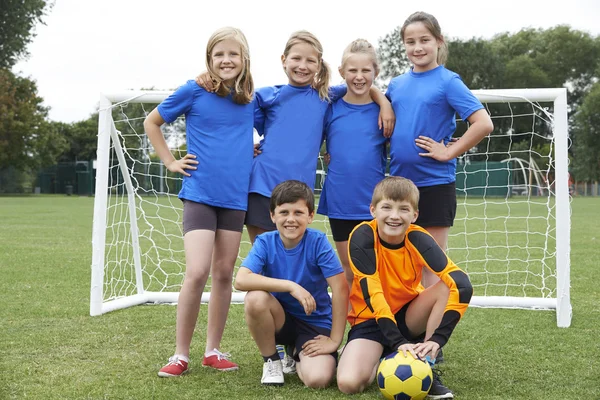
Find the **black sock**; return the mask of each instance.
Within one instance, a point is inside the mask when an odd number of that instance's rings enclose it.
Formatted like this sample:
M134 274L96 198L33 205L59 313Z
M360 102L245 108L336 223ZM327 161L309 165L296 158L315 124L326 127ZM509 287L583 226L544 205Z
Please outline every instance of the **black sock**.
M276 351L273 355L269 356L263 356L264 363L265 362L267 362L269 360L275 361L279 361L280 359L279 353Z

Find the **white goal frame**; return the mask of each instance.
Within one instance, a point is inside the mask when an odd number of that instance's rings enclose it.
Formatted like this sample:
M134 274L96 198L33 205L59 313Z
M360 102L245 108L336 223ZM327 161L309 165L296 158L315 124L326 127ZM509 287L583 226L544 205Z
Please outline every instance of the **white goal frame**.
M153 292L144 290L144 286L138 238L135 191L125 161L124 155L112 117L112 106L118 103L160 103L173 92L166 91L125 91L101 96L99 110L98 140L95 197L93 223L90 308L90 315L94 316L115 310L147 303L177 303L179 292ZM556 297L516 297L494 296L474 296L471 301L471 306L484 307L549 309L556 310L557 326L562 327L570 326L572 314L570 298L570 200L568 188L568 147L567 92L565 88L546 89L473 90L482 103L524 102L552 102L554 106L554 147L556 242ZM109 155L111 143L114 146L127 191L130 227L135 268L136 294L104 302L103 296L109 169ZM245 293L233 291L232 302L243 302ZM205 292L202 296L202 302L208 301L210 293Z

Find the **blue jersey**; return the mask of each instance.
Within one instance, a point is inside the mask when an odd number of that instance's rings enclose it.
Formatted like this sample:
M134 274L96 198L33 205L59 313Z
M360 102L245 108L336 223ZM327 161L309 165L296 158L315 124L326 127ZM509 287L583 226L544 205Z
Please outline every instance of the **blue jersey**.
M190 176L184 176L179 198L218 207L241 210L247 210L248 191L253 154L253 116L254 104L235 104L230 95L225 98L206 91L190 79L158 106L158 112L166 122L171 123L181 115L186 115L186 129L187 152L194 155L199 163L196 170L189 170Z
M260 88L256 92L255 127L259 135L263 136L260 148L262 153L254 158L249 191L270 197L272 191L276 185L286 180L294 179L304 182L313 190L315 185L317 160L323 137L323 127L324 117L328 107L328 102L321 100L317 91L310 86L297 87L290 85ZM344 86L331 88L332 99L344 95L347 88Z
M419 187L447 184L455 181L456 167L456 160L441 162L432 158L419 156L419 153L427 152L415 144L415 140L419 135L427 136L438 142L443 139L445 144L449 142L456 129L456 112L464 120L483 107L481 103L465 85L458 74L448 70L443 65L429 71L417 73L412 70L391 80L386 95L391 102L396 116L396 122L393 134L390 140L390 174L410 179Z
M341 98L331 105L326 117L325 128L327 150L331 157L326 179L321 195L318 210L319 214L327 215L331 218L353 220L371 220L370 205L373 191L377 183L385 177L385 169L386 157L385 145L387 140L383 135L382 130L378 128L379 106L375 103L357 105L348 103Z
M302 305L288 293L271 293L281 303L284 310L293 316L305 321L312 325L331 329L332 321L332 302L327 290L328 285L327 278L343 273L343 269L334 251L325 234L317 230L308 228L299 244L291 249L286 249L277 230L258 235L247 257L241 264L253 272L267 277L292 281L300 285L312 295L316 303L316 310L307 316Z

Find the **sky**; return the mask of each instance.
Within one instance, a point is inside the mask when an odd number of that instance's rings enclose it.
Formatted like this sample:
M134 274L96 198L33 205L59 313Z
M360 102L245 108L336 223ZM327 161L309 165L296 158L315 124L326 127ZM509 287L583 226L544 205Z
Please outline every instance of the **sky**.
M225 0L212 2L193 0L56 0L55 6L35 30L36 36L28 47L29 58L18 63L13 71L36 81L39 95L50 109L49 119L69 123L87 119L97 108L101 94L148 88L171 91L206 69L204 56L207 40L215 30L224 26L233 26L241 29L247 37L250 47L252 71L256 87L288 83L281 66L280 57L290 33L300 29L310 30L320 40L324 48L324 59L332 67L333 83L341 81L337 72L344 48L355 38L365 38L377 47L378 40L394 30L414 11L426 11L436 16L446 37L465 39L476 37L489 38L503 32L515 33L524 28L550 28L563 23L596 36L600 35L600 0L545 1L541 0L464 1L430 0L416 3L398 0L348 0L344 1L316 0L291 1Z

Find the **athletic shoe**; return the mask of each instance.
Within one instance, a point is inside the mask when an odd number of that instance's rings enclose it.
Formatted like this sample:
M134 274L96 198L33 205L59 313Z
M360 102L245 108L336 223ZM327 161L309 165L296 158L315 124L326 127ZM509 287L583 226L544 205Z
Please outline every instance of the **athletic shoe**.
M263 372L261 382L264 385L276 386L280 386L284 385L284 378L282 360L274 361L270 359L263 364Z
M218 349L214 349L208 353L209 355L205 355L202 364L204 367L208 367L216 369L222 371L232 371L240 369L237 364L228 359L232 356L228 353L221 353Z
M296 374L296 363L294 359L289 355L287 353L281 361L282 365L282 372L285 374Z
M282 359L283 373L286 374L295 374L296 372L296 361L294 360L292 354L293 356L294 347L290 346L285 346L285 348L284 355Z
M432 383L431 388L427 396L427 399L453 399L454 397L453 392L445 386L442 382L440 376L442 372L437 369L433 369L433 379Z
M168 364L161 368L157 375L160 377L177 377L182 375L188 372L188 362L181 359L175 355L171 357L170 356Z

